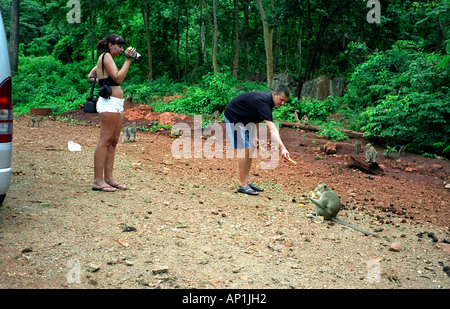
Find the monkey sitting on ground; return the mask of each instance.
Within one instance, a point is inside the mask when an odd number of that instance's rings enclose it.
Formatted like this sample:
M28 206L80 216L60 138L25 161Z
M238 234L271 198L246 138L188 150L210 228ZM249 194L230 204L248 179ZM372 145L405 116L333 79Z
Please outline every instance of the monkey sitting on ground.
M361 149L362 145L360 141L358 140L356 140L354 147L354 154L355 154L359 155L361 153Z
M305 128L308 124L309 126L309 120L307 116L308 115L304 115L301 120L303 128L304 126Z
M372 163L376 163L376 159L378 155L377 151L375 149L372 145L373 144L368 143L365 148L366 150L365 155L366 153L366 162L370 162L371 161Z
M136 125L131 125L133 126L128 126L123 129L122 140L122 144L124 141L124 137L126 142L136 141L136 137L137 127Z
M315 214L309 216L313 218L317 216L323 216L325 220L330 220L337 223L347 226L361 232L365 234L371 235L375 237L379 237L379 236L369 232L363 230L349 223L340 220L336 218L336 216L340 210L341 205L339 196L331 189L324 183L320 183L314 190L315 194L320 197L318 200L311 197L311 193L308 198L317 206Z
M40 127L40 123L42 123L44 126L43 122L45 117L43 116L38 116L36 117L32 117L28 122L28 126L30 126L30 123L33 128L37 122L37 126Z
M401 145L398 152L398 158L403 157L405 157L406 153L405 155L405 146Z

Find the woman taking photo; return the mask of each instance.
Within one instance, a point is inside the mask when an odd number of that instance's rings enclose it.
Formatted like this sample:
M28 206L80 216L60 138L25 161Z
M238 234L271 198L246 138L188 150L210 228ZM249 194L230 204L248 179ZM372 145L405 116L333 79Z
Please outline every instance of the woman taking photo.
M111 34L106 38L102 39L97 45L98 50L101 54L98 59L97 64L89 74L89 79L92 83L96 77L101 88L105 84L110 86L111 92L108 98L100 97L97 102L97 111L100 115L101 124L100 131L100 137L94 155L94 180L92 184L92 190L108 192L113 192L119 189L125 190L127 187L115 181L113 175L114 159L116 146L118 142L123 122L123 107L124 99L123 92L120 85L124 80L128 72L135 49L129 46L125 52L126 59L121 69L119 71L113 58L121 56L125 42L123 38L116 34Z

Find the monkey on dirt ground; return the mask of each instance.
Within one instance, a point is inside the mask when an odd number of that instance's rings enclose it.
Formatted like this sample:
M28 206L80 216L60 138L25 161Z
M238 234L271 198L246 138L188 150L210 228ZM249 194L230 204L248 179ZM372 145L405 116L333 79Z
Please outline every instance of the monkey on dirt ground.
M33 117L29 119L28 124L28 126L35 127L35 125L36 123L39 128L41 123L42 124L44 125L44 118L46 117L42 116L36 116L38 117Z
M375 149L371 143L368 143L366 146L366 162L369 163L369 162L376 163L376 159L378 155L377 151Z
M122 139L122 143L124 142L124 138L126 142L136 141L136 137L137 127L136 125L130 125L132 126L128 126L123 129Z
M322 216L326 219L349 227L368 235L371 235L375 237L379 237L378 235L365 231L349 223L340 220L335 217L338 213L341 205L339 196L330 188L324 183L320 183L314 190L315 194L320 198L315 200L309 193L309 199L317 206L315 214L309 216L311 217Z

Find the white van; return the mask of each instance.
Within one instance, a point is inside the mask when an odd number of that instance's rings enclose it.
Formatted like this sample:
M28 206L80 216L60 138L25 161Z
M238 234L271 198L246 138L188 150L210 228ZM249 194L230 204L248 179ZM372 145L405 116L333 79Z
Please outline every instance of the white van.
M11 168L12 140L13 121L12 100L12 86L11 73L8 50L8 46L1 12L0 15L0 205L2 204L5 198L11 184L12 169Z

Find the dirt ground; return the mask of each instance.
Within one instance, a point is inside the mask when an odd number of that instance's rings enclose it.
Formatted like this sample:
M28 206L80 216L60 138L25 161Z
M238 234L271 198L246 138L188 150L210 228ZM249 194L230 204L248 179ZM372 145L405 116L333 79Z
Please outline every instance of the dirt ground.
M281 128L281 136L297 165L281 161L276 169L261 169L262 158L255 159L252 169L253 181L266 190L257 197L237 193L237 162L231 158L173 158L170 148L175 139L168 136L168 129L155 132L137 131L137 142L118 144L115 165L115 179L128 186L129 190L110 193L92 191L93 155L99 133L98 116L77 110L64 115L66 121L46 119L44 128L28 127L29 116L16 116L14 126L12 186L0 211L0 288L15 289L43 288L48 289L302 289L320 288L371 289L450 289L450 272L446 271L450 265L449 192L444 186L449 178L450 162L408 153L403 158L385 158L382 148L378 147L378 162L385 172L382 176L370 175L347 166L347 158L353 151L354 139L338 145L336 154L326 155L321 148L327 141L317 137L315 133L289 128ZM325 182L340 196L343 207L337 217L380 236L376 238L341 225L307 218L314 209L306 194L320 182ZM147 124L158 119L173 123L181 121L193 126L192 117L154 114L139 106L126 110L127 123ZM81 144L81 152L68 151L68 140Z

